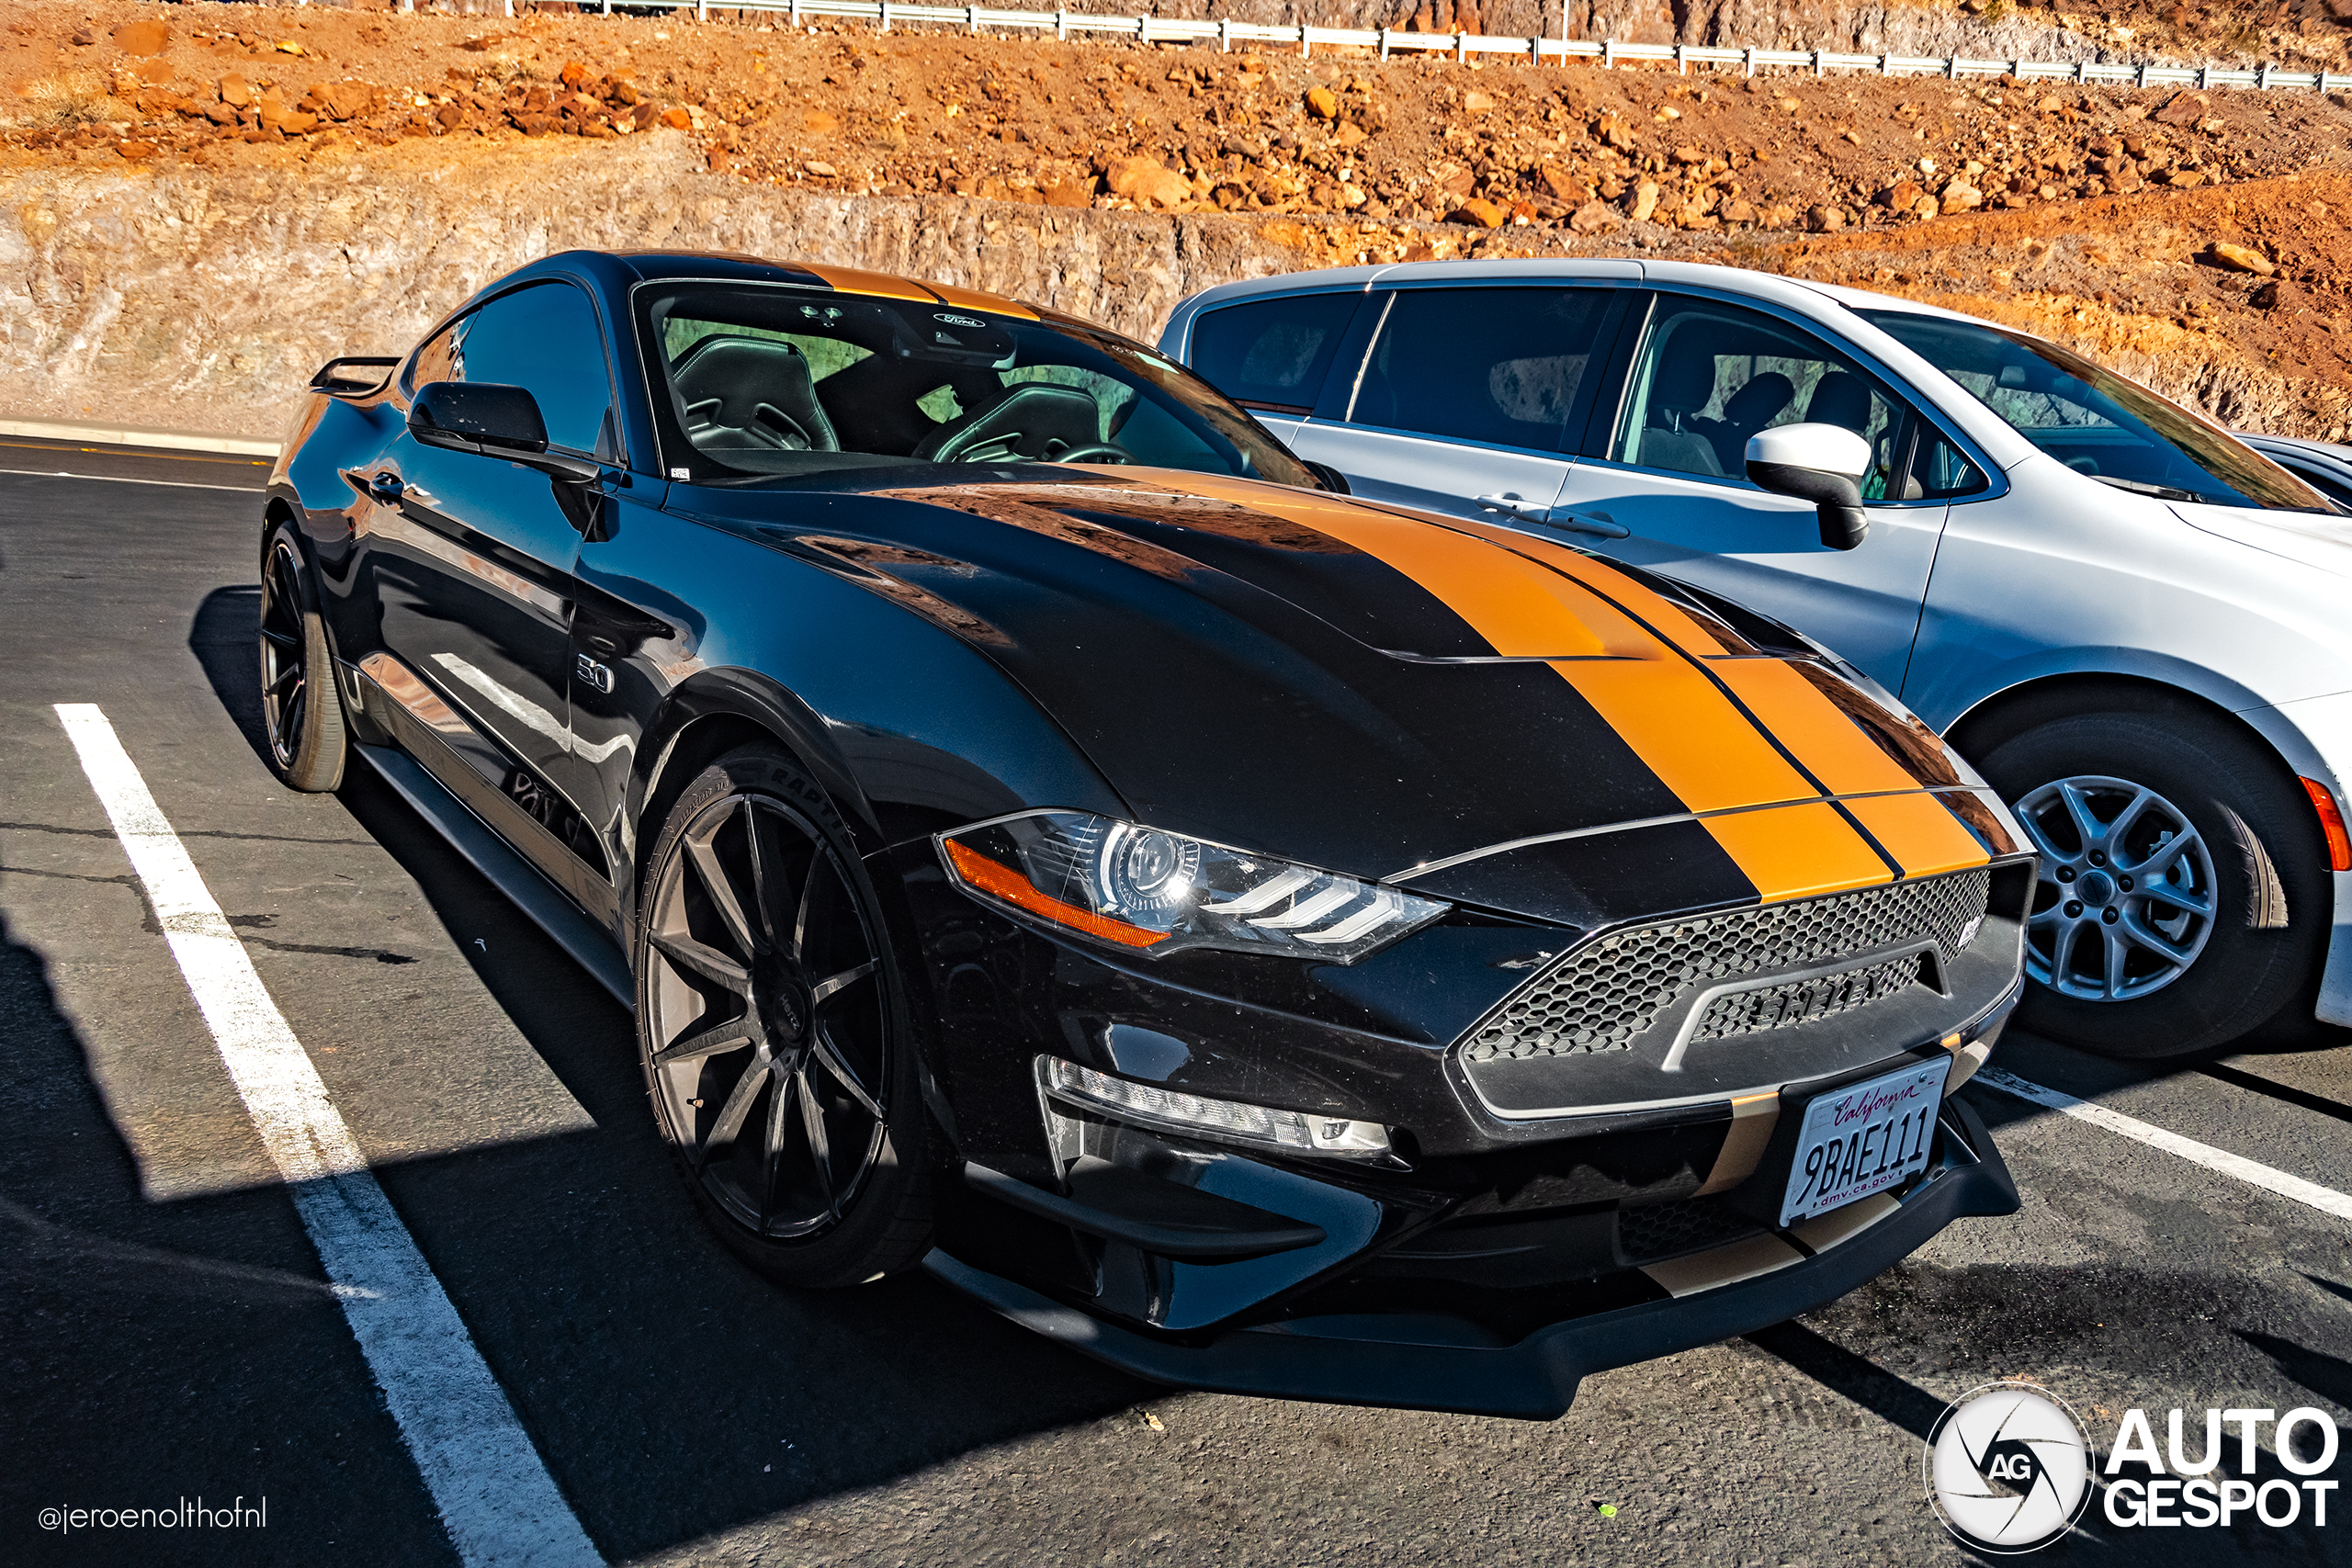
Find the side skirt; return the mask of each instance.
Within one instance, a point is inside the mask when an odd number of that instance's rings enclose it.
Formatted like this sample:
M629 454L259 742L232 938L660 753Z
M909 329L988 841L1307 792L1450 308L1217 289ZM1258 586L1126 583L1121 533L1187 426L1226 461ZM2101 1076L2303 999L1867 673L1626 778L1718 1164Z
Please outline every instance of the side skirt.
M381 746L354 745L354 749L398 794L625 1008L634 1010L635 986L625 956L603 930L515 851L508 846L429 772L403 752Z

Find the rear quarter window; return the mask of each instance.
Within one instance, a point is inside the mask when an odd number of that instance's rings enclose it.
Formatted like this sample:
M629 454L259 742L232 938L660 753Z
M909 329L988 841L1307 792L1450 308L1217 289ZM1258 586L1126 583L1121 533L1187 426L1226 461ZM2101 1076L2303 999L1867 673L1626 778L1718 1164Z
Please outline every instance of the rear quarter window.
M1191 366L1202 377L1236 401L1303 413L1313 406L1363 294L1351 292L1292 296L1250 301L1206 311L1194 322L1192 337Z

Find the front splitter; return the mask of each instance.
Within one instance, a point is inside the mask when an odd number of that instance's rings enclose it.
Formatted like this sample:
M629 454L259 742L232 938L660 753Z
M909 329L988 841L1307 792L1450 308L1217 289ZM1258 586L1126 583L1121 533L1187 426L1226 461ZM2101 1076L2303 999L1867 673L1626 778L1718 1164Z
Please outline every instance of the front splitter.
M1111 1324L934 1250L923 1261L927 1270L1016 1324L1136 1376L1176 1386L1244 1395L1550 1420L1567 1411L1583 1377L1755 1331L1836 1300L1879 1275L1959 1218L2008 1214L2020 1208L2015 1184L1974 1110L1955 1099L1939 1116L1941 1150L1936 1163L1891 1213L1842 1243L1768 1273L1690 1294L1601 1312L1546 1325L1508 1348L1439 1345L1286 1332L1278 1325L1228 1331L1203 1342L1180 1342Z

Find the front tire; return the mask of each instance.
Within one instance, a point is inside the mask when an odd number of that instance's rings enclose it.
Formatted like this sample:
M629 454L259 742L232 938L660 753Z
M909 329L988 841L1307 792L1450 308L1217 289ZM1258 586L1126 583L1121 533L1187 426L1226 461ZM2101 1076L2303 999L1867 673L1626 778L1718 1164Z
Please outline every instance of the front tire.
M2160 1060L2213 1048L2307 1013L2334 908L2324 845L2310 801L2275 756L2223 720L2186 703L2155 699L2144 709L2067 714L2048 718L1998 744L1979 761L1984 776L2009 801L2042 859L2027 938L2029 986L2018 1017L2028 1030L2112 1058Z
M271 761L284 784L297 791L324 793L339 788L347 757L345 731L329 646L316 592L293 528L282 524L273 530L264 555L258 644L264 728Z
M874 892L838 816L822 792L778 750L754 745L722 756L691 783L666 816L646 877L635 950L639 1052L658 1124L705 1219L735 1254L779 1282L814 1289L856 1284L899 1270L922 1258L932 1234L928 1124L900 984Z

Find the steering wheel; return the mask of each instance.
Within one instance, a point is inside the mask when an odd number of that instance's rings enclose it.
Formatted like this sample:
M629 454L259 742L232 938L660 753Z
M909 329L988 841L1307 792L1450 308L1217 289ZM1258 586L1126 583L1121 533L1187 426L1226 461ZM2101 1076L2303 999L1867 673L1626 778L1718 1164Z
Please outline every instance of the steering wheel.
M1046 460L1059 464L1085 462L1101 462L1114 464L1126 464L1135 461L1133 455L1115 444L1105 442L1080 444L1053 456Z

